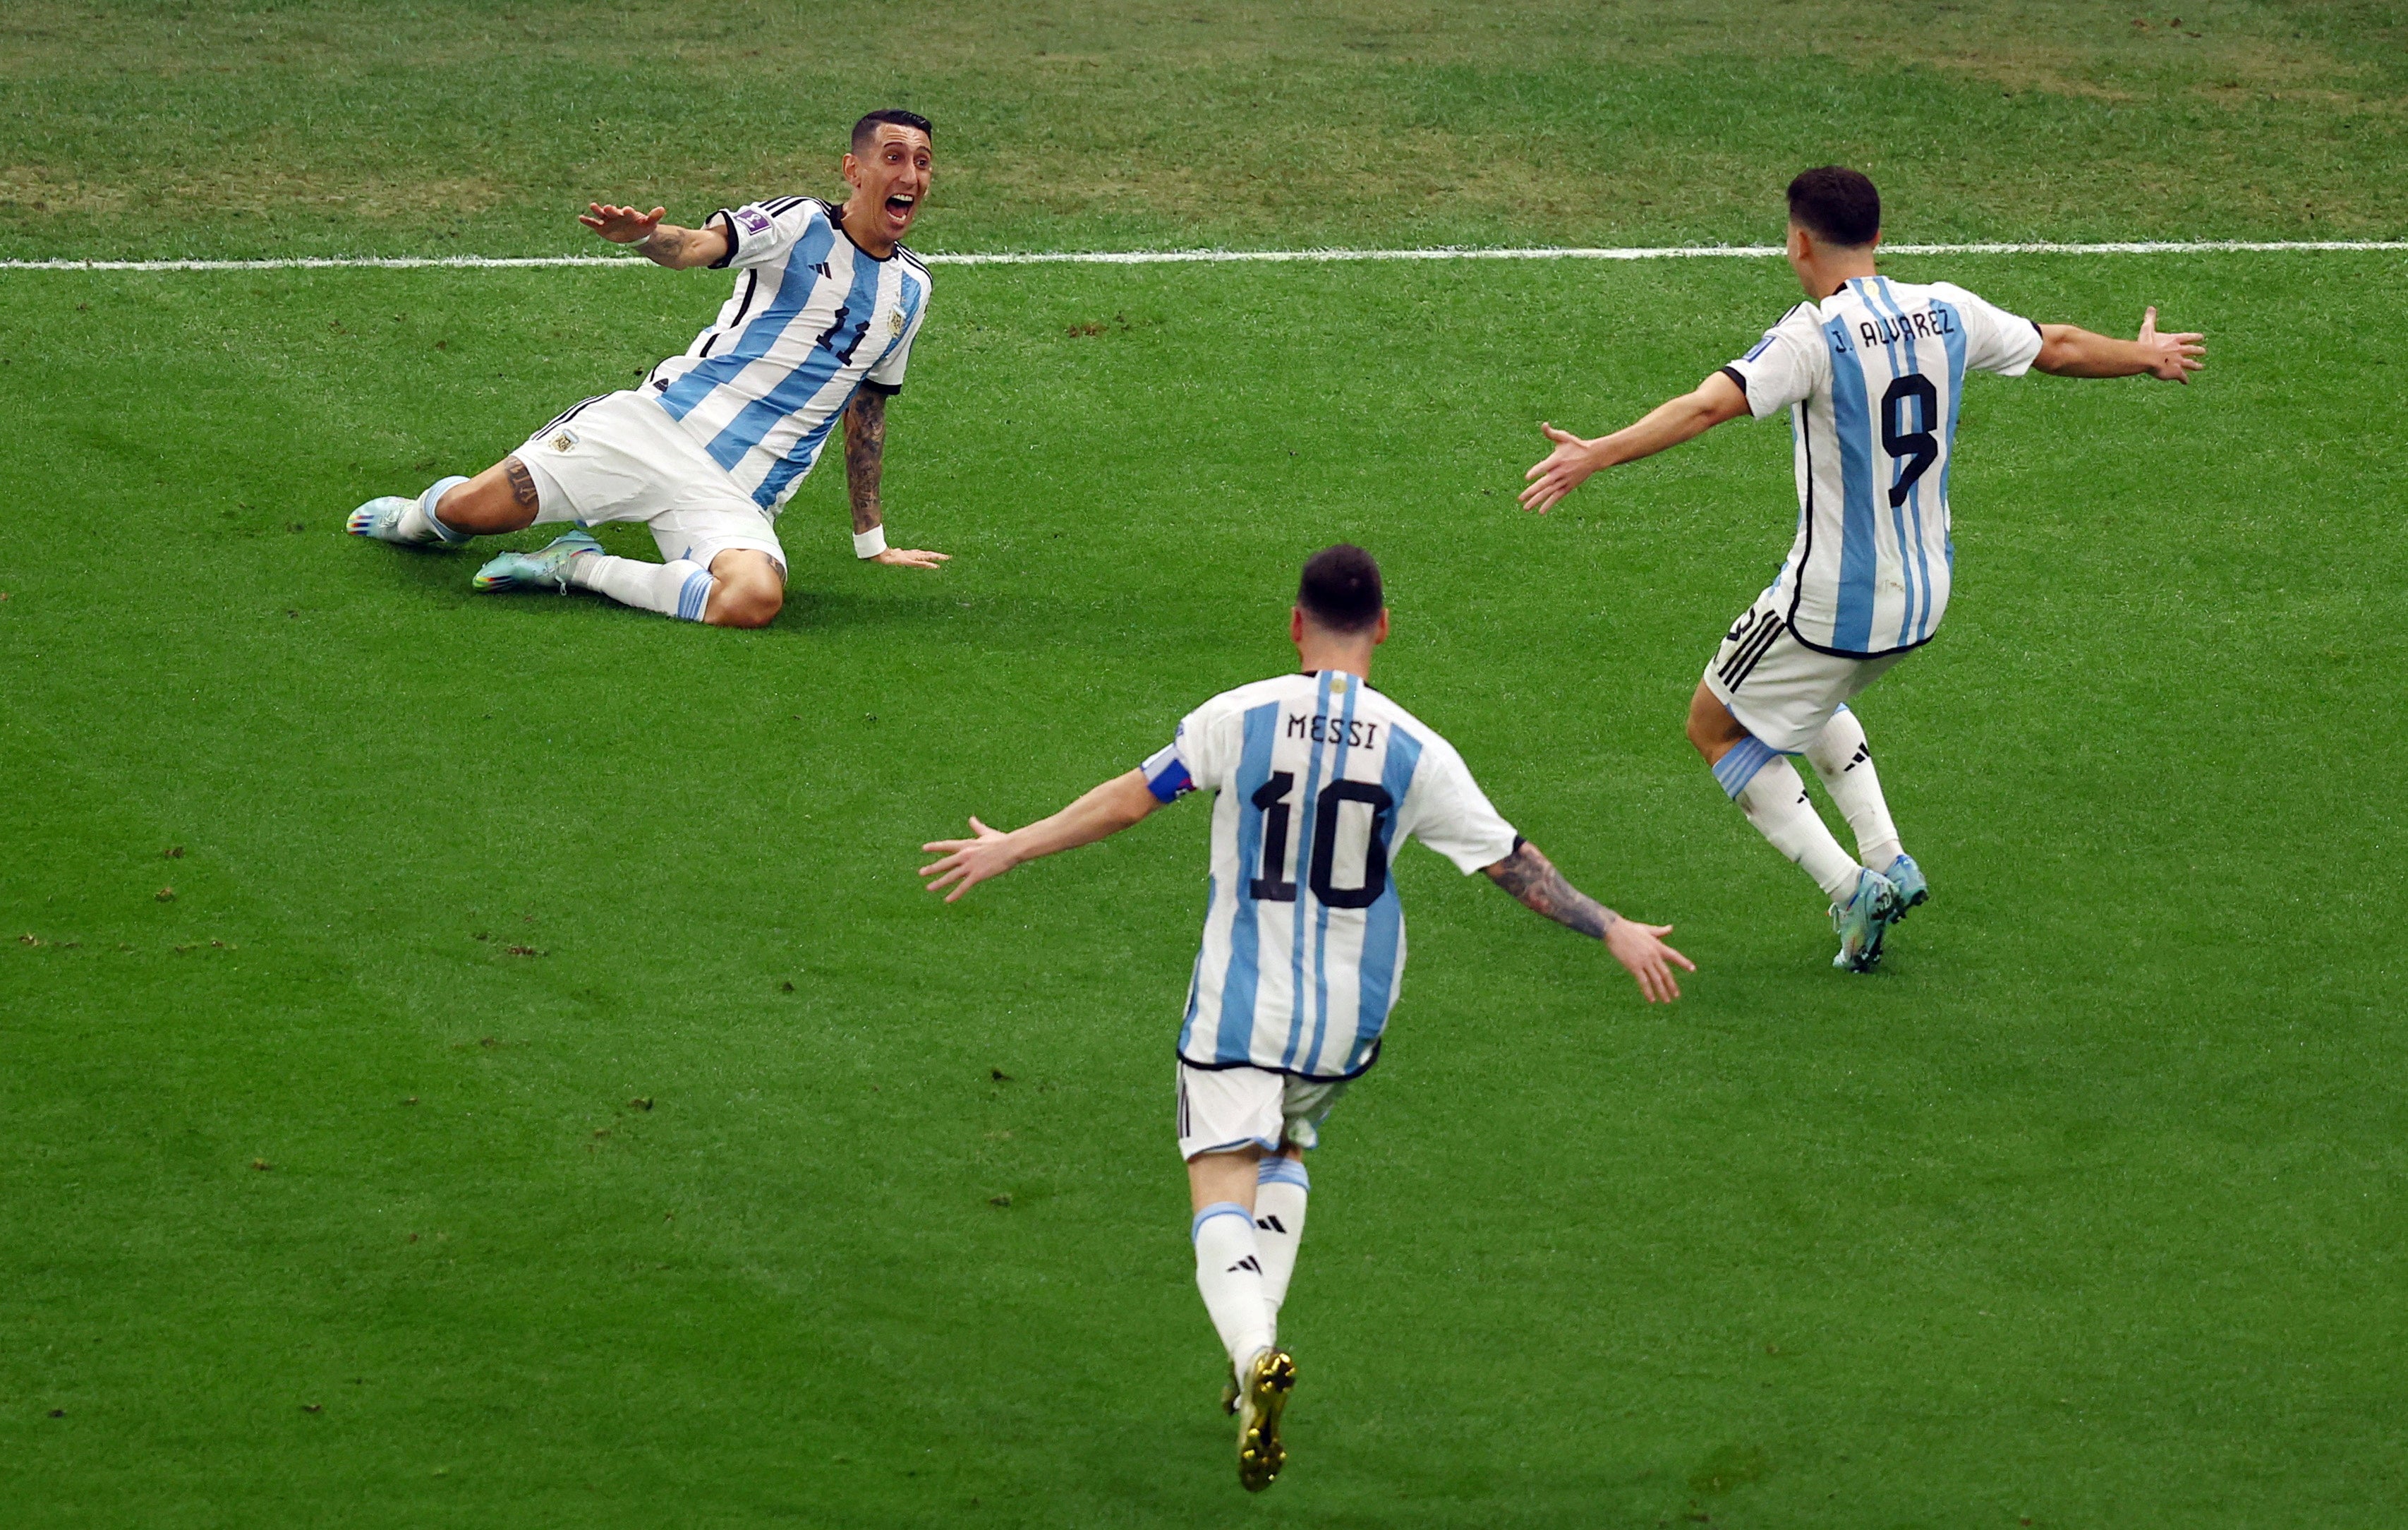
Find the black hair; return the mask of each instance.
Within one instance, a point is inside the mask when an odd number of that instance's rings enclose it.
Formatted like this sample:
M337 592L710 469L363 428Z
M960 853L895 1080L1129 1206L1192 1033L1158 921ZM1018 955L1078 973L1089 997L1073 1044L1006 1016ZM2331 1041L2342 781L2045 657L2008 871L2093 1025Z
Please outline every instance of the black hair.
M1795 178L1786 189L1789 220L1823 239L1844 248L1871 245L1881 230L1881 208L1878 191L1869 178L1856 170L1840 166L1825 166L1807 170Z
M1340 543L1317 552L1304 564L1297 593L1297 605L1319 625L1334 630L1350 633L1365 631L1376 624L1384 603L1382 577L1377 564L1369 553L1355 545Z
M882 108L869 112L859 119L852 128L851 148L856 153L862 152L871 144L880 124L890 124L916 130L933 138L933 131L929 121L919 114L901 108Z

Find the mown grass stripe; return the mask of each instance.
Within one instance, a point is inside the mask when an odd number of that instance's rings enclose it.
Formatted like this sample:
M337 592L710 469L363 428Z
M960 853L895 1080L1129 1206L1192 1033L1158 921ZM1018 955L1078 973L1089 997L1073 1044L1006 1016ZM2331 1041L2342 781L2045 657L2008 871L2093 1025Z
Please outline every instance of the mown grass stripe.
M1169 251L933 253L921 256L929 265L1113 265L1481 260L1587 260L1629 261L1709 257L1765 258L1781 254L1781 246L1720 246L1366 249L1322 249L1285 251ZM434 268L635 267L652 264L638 257L596 255L520 256L302 257L247 260L0 260L0 269L81 271L211 271L341 268L408 269ZM2408 240L2150 241L1894 244L1884 253L1899 255L1996 254L2120 254L2408 251Z

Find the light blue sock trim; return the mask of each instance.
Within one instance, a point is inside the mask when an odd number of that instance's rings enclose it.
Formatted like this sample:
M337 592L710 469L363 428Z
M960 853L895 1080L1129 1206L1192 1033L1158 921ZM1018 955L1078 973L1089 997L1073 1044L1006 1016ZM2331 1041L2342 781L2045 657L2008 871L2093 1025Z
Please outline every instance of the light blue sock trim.
M697 622L702 621L713 582L712 576L705 570L687 576L681 589L676 615L680 619Z
M1730 799L1736 800L1763 767L1780 754L1751 734L1728 750L1712 767L1713 772Z
M1191 1242L1197 1237L1207 1221L1218 1217L1233 1216L1241 1220L1250 1230L1253 1226L1253 1216L1243 1207L1235 1203L1225 1202L1209 1205L1195 1214L1191 1226Z
M1266 1156L1258 1165L1257 1185L1288 1184L1309 1192L1311 1181L1303 1162L1282 1155Z
M436 513L436 505L450 488L469 482L466 475L452 475L438 480L421 495L418 505L423 516L445 541L460 541L468 540L466 535L454 531L439 520Z

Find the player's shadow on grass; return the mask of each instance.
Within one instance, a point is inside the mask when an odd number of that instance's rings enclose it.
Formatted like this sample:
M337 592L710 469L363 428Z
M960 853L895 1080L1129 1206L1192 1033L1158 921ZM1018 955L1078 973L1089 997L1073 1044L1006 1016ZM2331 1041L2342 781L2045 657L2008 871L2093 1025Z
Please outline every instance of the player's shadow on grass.
M965 598L941 585L944 575L904 572L894 579L920 581L922 587L882 594L813 587L808 572L789 585L780 614L760 633L767 637L882 628L1012 649L1042 645L1089 612L1075 612L1066 603L1020 592L980 592ZM543 618L648 624L666 620L656 613L625 607L592 592L518 591L480 595L470 584L482 563L505 551L532 551L552 540L538 531L480 540L466 549L373 547L355 549L376 564L372 578L395 581L411 599L423 597L437 605L502 611L541 604ZM638 548L613 548L621 556L644 556Z

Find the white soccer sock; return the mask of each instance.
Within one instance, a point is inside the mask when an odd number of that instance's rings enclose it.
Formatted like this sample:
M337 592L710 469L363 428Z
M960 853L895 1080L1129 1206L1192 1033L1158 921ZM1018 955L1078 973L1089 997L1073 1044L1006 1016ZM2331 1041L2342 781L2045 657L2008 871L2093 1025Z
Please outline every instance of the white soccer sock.
M1800 865L1835 903L1844 902L1856 889L1860 869L1837 842L1808 800L1801 779L1788 760L1750 736L1731 750L1714 767L1716 775L1759 832L1788 859Z
M415 541L459 541L466 539L439 521L436 516L435 508L445 493L454 486L469 482L465 476L453 475L440 479L423 492L414 504L403 512L395 525L395 533L407 540Z
M1235 1372L1242 1377L1245 1365L1273 1340L1254 1219L1242 1206L1231 1202L1211 1204L1197 1213L1190 1228L1197 1259L1197 1284Z
M1282 1155L1267 1156L1260 1162L1254 1220L1267 1309L1275 1343L1279 1316L1295 1267L1306 1218L1310 1183L1303 1162Z
M702 621L715 580L703 567L685 558L661 564L589 553L571 559L568 570L570 584L600 593L621 603L686 620Z
M1858 848L1858 858L1865 867L1884 872L1903 850L1886 804L1861 724L1851 710L1842 705L1806 751L1830 798L1850 825Z

